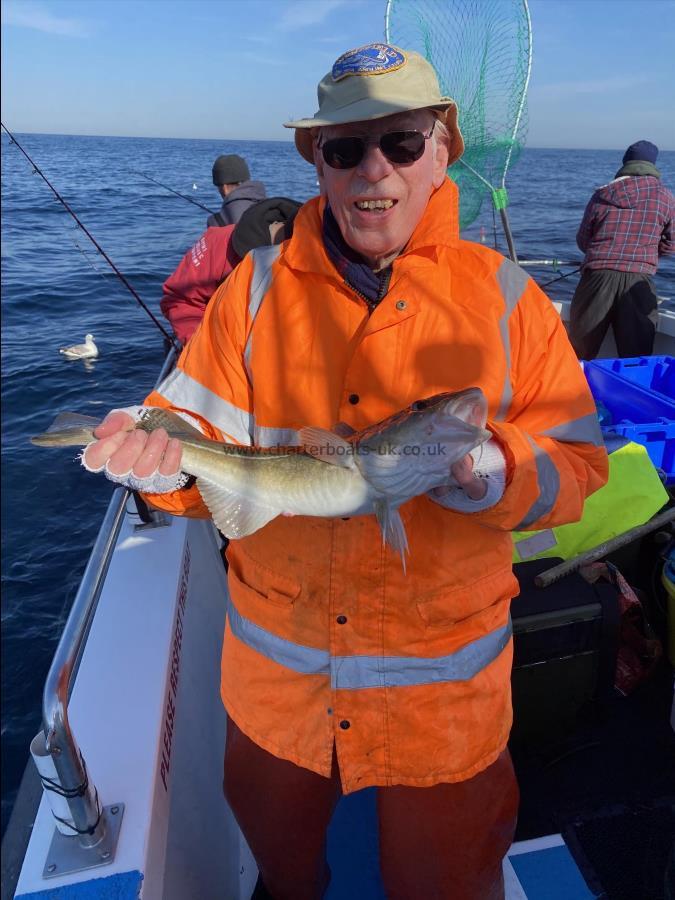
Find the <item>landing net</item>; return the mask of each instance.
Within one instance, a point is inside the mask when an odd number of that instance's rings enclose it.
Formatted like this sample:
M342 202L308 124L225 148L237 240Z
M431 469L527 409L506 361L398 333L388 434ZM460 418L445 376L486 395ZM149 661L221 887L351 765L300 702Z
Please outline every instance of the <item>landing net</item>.
M386 42L418 52L431 62L438 75L442 94L452 96L458 104L460 125L466 146L462 159L449 168L449 175L460 187L460 227L465 228L476 219L486 196L491 194L496 209L503 211L507 202L505 183L507 170L518 158L525 139L527 117L526 110L526 95L530 72L532 48L531 26L527 0L388 0L385 16Z

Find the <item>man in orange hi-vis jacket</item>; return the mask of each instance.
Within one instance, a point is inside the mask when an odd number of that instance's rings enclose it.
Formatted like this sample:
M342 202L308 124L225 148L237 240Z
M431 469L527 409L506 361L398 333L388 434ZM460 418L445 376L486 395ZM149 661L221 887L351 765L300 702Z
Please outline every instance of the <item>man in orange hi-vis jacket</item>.
M445 171L464 151L455 103L441 95L434 70L420 55L384 44L372 44L343 54L318 86L319 110L313 118L290 122L300 154L317 168L323 194L302 206L290 241L249 253L210 302L203 322L171 374L145 402L184 414L210 438L264 446L298 443L298 430L308 424L329 429L340 421L359 431L423 397L478 385L488 398L490 441L452 466L455 487L414 498L400 508L410 545L407 573L382 539L374 515L337 519L280 516L253 534L231 542L228 552L230 602L222 656L222 696L228 715L224 790L262 873L254 897L305 900L321 897L330 877L325 860L325 830L340 793L377 785L382 875L389 898L503 898L501 863L513 837L519 795L506 745L511 725L510 678L512 651L509 604L518 589L511 567L511 529L550 527L580 518L585 497L605 483L607 464L594 407L585 379L552 304L519 267L488 248L459 239L457 190ZM145 490L152 504L179 515L208 516L198 490L180 474L180 445L161 432L132 431L135 410L111 412L83 456L85 466Z

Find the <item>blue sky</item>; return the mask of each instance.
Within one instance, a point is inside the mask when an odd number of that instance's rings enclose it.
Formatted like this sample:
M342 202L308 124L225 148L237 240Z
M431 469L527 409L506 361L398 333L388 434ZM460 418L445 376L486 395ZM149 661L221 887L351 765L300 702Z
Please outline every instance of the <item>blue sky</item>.
M384 37L385 0L2 0L2 120L12 131L194 138L289 139L291 134L280 126L286 118L313 114L316 107L316 84L342 51ZM675 149L675 0L529 0L535 43L530 87L528 146L541 147L622 149L634 140L648 138L664 149Z

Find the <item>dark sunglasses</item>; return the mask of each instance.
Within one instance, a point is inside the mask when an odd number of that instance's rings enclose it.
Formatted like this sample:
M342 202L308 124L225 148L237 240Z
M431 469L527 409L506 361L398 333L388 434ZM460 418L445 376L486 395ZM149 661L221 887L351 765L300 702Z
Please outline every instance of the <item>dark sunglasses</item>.
M369 144L376 144L390 163L400 165L409 164L420 159L424 152L425 142L431 138L435 125L435 121L428 135L416 130L389 132L374 138L366 138L355 136L340 137L327 140L318 145L327 165L334 169L345 170L356 167L362 160Z

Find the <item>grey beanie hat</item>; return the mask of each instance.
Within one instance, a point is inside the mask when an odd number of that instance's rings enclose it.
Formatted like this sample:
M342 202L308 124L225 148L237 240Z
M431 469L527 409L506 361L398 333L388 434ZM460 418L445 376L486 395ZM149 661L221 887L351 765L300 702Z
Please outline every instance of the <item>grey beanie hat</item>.
M213 184L217 186L228 184L234 184L244 182L250 180L250 173L247 164L243 158L235 154L230 155L222 155L217 158L213 165L212 172Z

